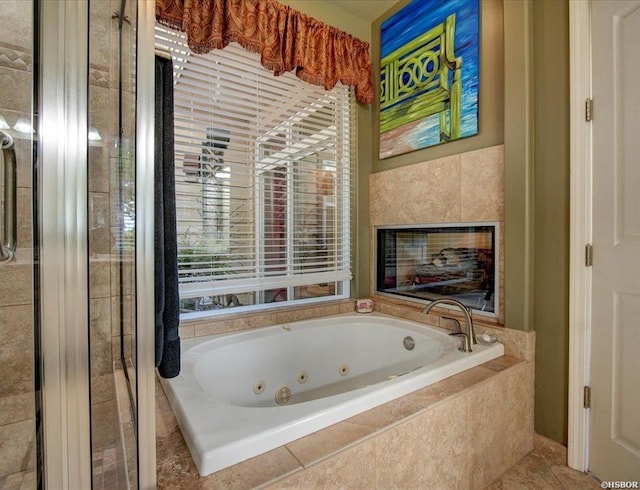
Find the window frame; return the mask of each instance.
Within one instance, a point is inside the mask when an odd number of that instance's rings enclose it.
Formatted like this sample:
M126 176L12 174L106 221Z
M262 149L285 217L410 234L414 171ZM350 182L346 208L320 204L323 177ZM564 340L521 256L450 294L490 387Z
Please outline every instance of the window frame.
M254 312L303 305L310 305L350 298L353 258L351 254L354 174L357 166L355 136L357 129L357 116L353 89L339 85L336 89L344 92L334 96L328 91L323 92L329 95L317 99L312 105L299 109L298 113L268 129L254 127L246 132L255 136L252 141L254 157L246 162L252 175L253 185L244 189L255 193L253 215L251 226L255 248L252 254L254 266L254 275L252 279L217 279L212 274L208 279L191 283L180 282L180 300L207 298L220 305L219 297L227 298L237 294L254 295L253 304L181 312L181 321L228 314ZM286 257L283 266L287 267L286 274L271 276L264 274L264 239L265 233L264 210L264 183L259 182L265 169L258 168L265 163L261 153L270 133L280 134L286 128L286 138L290 148L294 148L297 124L305 121L305 116L327 107L331 98L342 101L343 107L333 115L334 127L335 160L332 164L336 181L333 205L336 223L333 236L335 252L333 269L305 274L295 269L301 265L293 258L295 254L295 182L296 163L307 157L298 140L298 152L282 159L286 164ZM324 283L335 284L332 294L296 299L296 289L305 286L311 286ZM265 295L269 289L279 288L286 289L286 300L267 302ZM256 66L247 66L250 73L261 70L260 76L274 76L259 65L259 56L255 55ZM156 39L156 46L164 51L172 49ZM317 145L306 153L313 154L323 145ZM182 164L176 153L176 170ZM320 129L309 138L320 138ZM325 160L319 159L317 164L323 168ZM165 27L157 26L161 31L172 31ZM184 58L184 52L177 52L177 56ZM173 31L173 35L179 36L183 34ZM298 84L307 83L296 78ZM203 222L201 235L205 236ZM222 190L213 190L214 195ZM208 56L190 54L190 56Z

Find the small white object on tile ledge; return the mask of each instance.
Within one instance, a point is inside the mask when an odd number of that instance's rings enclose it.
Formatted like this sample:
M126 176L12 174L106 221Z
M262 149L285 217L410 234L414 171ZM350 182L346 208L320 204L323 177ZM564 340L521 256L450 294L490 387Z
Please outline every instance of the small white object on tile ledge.
M499 341L498 337L492 334L488 333L485 333L487 332L476 335L476 340L477 338L478 342L484 345L490 345L498 342Z
M369 299L359 299L357 300L356 301L356 312L361 313L369 313L373 312L374 304L373 300Z

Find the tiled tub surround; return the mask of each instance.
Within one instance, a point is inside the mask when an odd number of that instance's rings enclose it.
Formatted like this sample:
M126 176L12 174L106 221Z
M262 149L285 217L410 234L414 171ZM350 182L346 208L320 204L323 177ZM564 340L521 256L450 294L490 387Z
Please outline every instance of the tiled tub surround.
M503 144L478 150L379 172L370 176L370 193L371 251L375 250L375 238L374 227L388 225L453 224L458 223L499 222L498 290L500 298L504 298L504 151ZM373 288L375 284L375 258L373 252L370 259L371 283ZM497 323L504 322L504 302L500 301Z
M353 313L268 327L256 331L184 341L182 371L179 377L162 381L163 385L201 475L206 475L267 451L391 400L503 355L503 344L475 345L473 352L463 353L457 350L458 341L440 329L377 313L366 315ZM289 387L290 399L276 403L274 396L281 386ZM403 339L414 339L412 348L404 348Z
M324 486L351 488L483 488L532 448L533 431L533 387L534 333L478 324L477 332L491 331L504 343L506 355L326 428L281 447L203 478L199 476L159 381L156 389L158 488L229 488L244 489L267 486L271 488L292 488ZM182 338L240 330L353 311L354 301L338 301L311 308L292 308L272 313L235 315L210 322L191 322L181 326ZM438 322L440 317L420 314L415 305L381 301L375 304L378 310L425 323Z
M361 488L365 489L416 488L484 488L533 448L533 362L503 356L304 437L266 453L203 478L199 477L171 410L158 383L156 396L157 427L158 488L248 489L253 488Z

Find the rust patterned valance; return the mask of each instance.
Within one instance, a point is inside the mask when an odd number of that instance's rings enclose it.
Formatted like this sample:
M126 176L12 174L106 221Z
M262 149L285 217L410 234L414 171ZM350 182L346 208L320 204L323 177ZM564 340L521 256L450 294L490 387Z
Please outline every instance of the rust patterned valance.
M333 27L316 20L274 0L156 0L156 19L161 24L187 33L189 48L199 54L222 48L232 41L237 42L246 49L261 54L261 65L278 75L295 69L296 76L304 81L330 89L339 81L346 85L355 86L356 99L363 103L372 103L374 99L369 44Z

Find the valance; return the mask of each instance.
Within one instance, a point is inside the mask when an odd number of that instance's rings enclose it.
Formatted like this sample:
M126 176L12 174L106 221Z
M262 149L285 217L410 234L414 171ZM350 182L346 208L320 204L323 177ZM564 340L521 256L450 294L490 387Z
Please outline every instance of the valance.
M225 47L229 42L237 42L246 49L260 54L262 65L277 75L294 70L297 77L309 83L322 86L329 91L338 82L355 87L356 100L363 103L373 103L374 95L369 44L333 27L316 20L274 0L156 0L156 19L161 24L187 33L188 45L193 52L200 54Z

